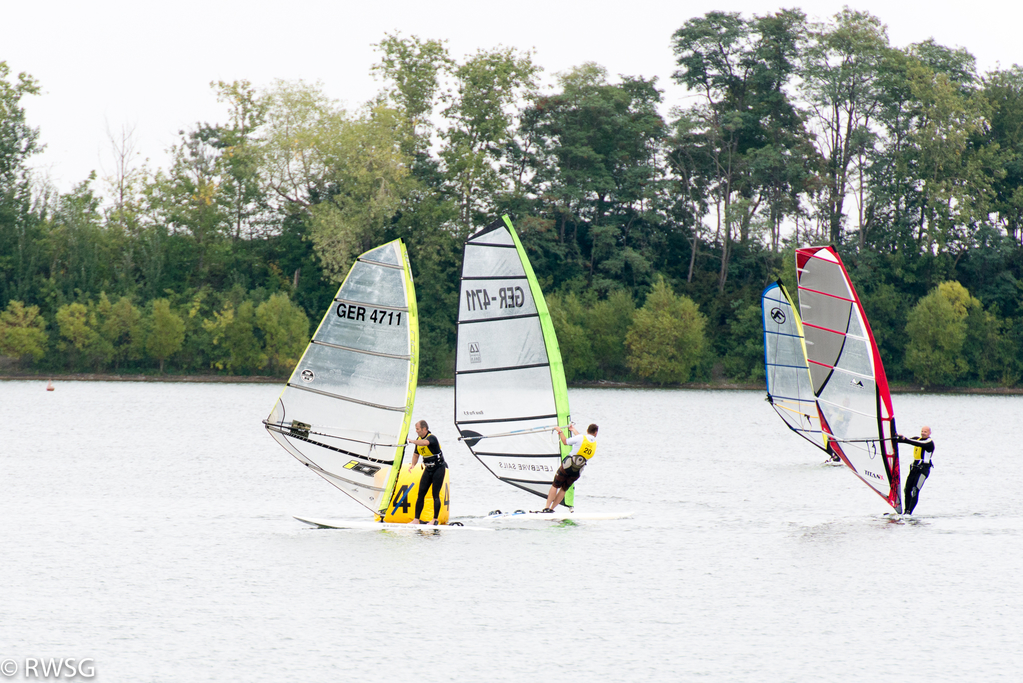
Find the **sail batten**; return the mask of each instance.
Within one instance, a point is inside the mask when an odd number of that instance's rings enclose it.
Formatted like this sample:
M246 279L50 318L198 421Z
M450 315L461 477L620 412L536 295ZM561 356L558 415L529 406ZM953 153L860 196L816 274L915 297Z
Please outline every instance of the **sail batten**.
M550 414L536 415L524 417L518 417L498 418L482 420L458 420L457 424L461 425L494 423L523 422L546 419L555 419L559 417L556 413ZM549 426L545 428L549 431L553 428ZM496 433L490 436L497 436Z
M459 325L465 324L484 323L496 321L518 320L536 318L540 317L535 313L531 314L527 314L511 316L505 316L489 318L479 318L463 320L459 320Z
M418 315L414 288L406 248L399 239L366 252L355 261L338 290L267 420L263 421L272 437L297 459L375 514L382 515L386 510L404 458L418 375Z
M404 354L392 354L364 349L348 347L323 341L313 341L312 344L327 346L339 350L368 355L395 359L400 360L410 360L411 356Z
M483 373L516 371L519 370L543 367L549 367L549 363L536 363L538 364L515 366L482 369L474 370L466 370L456 371L456 375L463 375Z
M455 425L475 457L499 479L541 497L545 497L562 458L569 452L553 432L552 422L563 427L568 424L569 411L564 369L554 329L543 296L522 244L506 216L469 237L464 248L460 291L455 376ZM571 489L564 504L574 505Z
M288 382L287 386L293 389L313 393L334 399L367 406L384 410L401 412L405 410L405 406L389 406L365 401L351 397L332 393Z

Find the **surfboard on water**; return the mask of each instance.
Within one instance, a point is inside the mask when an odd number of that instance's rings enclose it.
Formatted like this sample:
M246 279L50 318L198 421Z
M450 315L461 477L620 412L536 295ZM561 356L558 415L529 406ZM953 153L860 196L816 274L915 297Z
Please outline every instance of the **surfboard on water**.
M524 511L504 512L496 511L487 515L484 519L488 520L505 521L509 520L516 521L535 521L539 522L550 521L577 520L581 521L596 520L615 520L628 518L635 514L631 511L623 512L580 512L560 509L552 513L546 513L535 511Z
M412 518L418 477L403 467L417 384L419 348L418 315L414 285L405 245L399 238L359 255L342 283L264 425L274 439L295 458L385 522L406 522ZM447 522L450 487L445 477L439 522ZM423 518L433 518L433 498L428 496Z
M800 314L802 320L811 385L815 396L822 430L829 446L855 474L900 514L902 510L898 445L892 438L896 432L894 413L888 384L879 351L860 300L838 253L831 247L798 248L795 252Z
M569 400L563 364L554 328L541 290L524 249L507 215L469 237L464 246L457 331L454 421L463 441L474 455L497 479L545 500L562 459L570 452L553 431L556 425L566 430L569 423ZM565 495L564 506L573 507L575 485Z
M419 531L423 532L434 531L494 531L489 528L463 524L459 522L435 525L429 524L392 523L388 522L375 522L368 520L329 519L306 517L295 515L294 519L318 528L364 530Z

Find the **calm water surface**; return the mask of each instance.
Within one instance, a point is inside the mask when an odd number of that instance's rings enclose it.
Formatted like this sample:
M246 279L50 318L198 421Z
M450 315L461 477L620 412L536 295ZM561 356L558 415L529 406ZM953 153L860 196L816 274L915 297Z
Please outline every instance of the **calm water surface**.
M1022 486L1015 429L1023 397L895 395L899 431L912 435L923 422L934 428L936 466L912 521L889 521L885 502L845 469L822 466L823 454L787 430L758 392L575 389L569 393L576 421L600 423L600 451L579 484L577 510L636 510L630 520L503 526L494 533L455 532L431 534L310 529L289 515L365 518L362 508L298 463L266 435L261 424L281 389L274 385L62 382L49 394L41 382L0 382L1 577L0 659L92 658L96 681L691 681L1013 681L1023 676ZM452 466L452 515L472 518L493 509L537 509L543 501L498 482L454 438L451 388L419 389L415 417L429 420Z

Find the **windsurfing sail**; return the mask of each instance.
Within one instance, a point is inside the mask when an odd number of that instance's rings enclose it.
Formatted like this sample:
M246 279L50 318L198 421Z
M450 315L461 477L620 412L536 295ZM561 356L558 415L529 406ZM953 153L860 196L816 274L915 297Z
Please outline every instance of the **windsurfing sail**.
M294 457L371 511L382 516L390 500L403 459L417 383L419 344L416 298L406 248L400 239L363 253L352 266L264 425L270 433Z
M569 423L569 405L563 364L555 332L543 295L523 247L507 215L469 237L464 246L457 333L455 388L455 423L464 441L478 460L500 480L545 499L560 464L569 451L552 430ZM566 494L564 505L574 506L574 485Z
M765 367L768 400L779 415L792 430L822 450L828 451L827 442L821 429L816 396L812 387L802 323L792 300L784 286L778 281L768 286L762 294L762 309L764 333Z
M795 250L800 310L804 331L811 383L817 402L821 426L831 448L849 468L901 514L902 508L897 443L891 439L896 432L890 392L878 349L862 306L840 257L832 247L813 247Z

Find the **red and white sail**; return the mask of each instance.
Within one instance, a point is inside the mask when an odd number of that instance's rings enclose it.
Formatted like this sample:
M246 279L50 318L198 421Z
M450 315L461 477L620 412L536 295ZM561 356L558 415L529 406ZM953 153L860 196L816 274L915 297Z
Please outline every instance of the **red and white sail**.
M799 303L812 387L817 399L821 427L832 449L850 469L900 513L902 508L897 444L890 439L895 433L895 423L888 383L878 349L861 303L841 259L832 247L811 247L796 250L796 259Z

